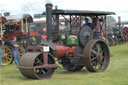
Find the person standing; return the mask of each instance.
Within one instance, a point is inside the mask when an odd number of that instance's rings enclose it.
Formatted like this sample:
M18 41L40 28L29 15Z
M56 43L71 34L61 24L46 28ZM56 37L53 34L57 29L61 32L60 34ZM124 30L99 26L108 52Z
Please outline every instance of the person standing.
M15 62L15 64L18 64L19 62L19 53L17 47L19 47L19 46L16 42L17 38L15 37L14 36L11 42L10 40L10 47L12 51L13 58Z
M95 39L99 39L99 36L101 36L101 27L100 22L98 18L99 17L97 17L93 15L91 16L92 22L92 27L94 38Z
M0 37L0 68L1 66L2 60L3 52L2 45L3 47L4 43L2 39L2 37Z
M85 20L85 24L82 26L87 26L92 27L90 26L93 24L89 23L89 20L86 16Z

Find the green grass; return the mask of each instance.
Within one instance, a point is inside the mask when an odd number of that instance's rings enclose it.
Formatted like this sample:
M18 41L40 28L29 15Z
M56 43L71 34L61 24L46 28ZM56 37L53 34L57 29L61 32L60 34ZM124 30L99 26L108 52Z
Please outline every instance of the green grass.
M110 51L112 56L111 59L110 64L106 71L104 72L95 73L91 73L84 69L82 71L73 73L74 72L68 72L63 69L64 68L58 68L54 74L50 79L38 80L34 80L23 77L20 73L18 69L17 69L15 64L12 64L8 66L1 67L0 70L0 85L128 85L128 43L126 44L119 45L111 47L110 46Z

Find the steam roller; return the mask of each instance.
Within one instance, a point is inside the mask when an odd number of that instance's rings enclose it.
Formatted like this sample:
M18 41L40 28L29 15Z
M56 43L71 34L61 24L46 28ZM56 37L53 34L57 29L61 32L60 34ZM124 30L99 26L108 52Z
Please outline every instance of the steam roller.
M85 33L88 33L83 37L88 38L84 41L82 41L82 44L78 45L76 42L78 42L77 38L75 41L75 43L77 44L72 46L66 45L61 43L61 45L55 42L55 43L50 42L46 41L42 41L42 44L37 46L28 46L27 48L27 52L21 58L18 66L21 73L24 76L28 78L39 79L50 78L54 72L57 67L56 63L54 59L55 58L57 58L59 63L62 65L65 70L73 72L79 71L83 69L83 67L86 67L88 71L93 72L101 72L105 71L109 64L110 56L109 49L107 45L104 41L100 40L94 40L92 39L92 35L88 35L90 31L91 30L85 30L84 34ZM71 35L66 38L73 36L72 37L72 39L67 40L67 42L70 41L74 40L74 37L77 35ZM86 43L84 47L83 45L82 47L83 42ZM83 33L83 31L79 33ZM83 40L82 38L81 40Z
M52 10L52 4L50 3L48 3L44 6L46 6L46 12L43 14L46 14L46 20L47 36L46 40L41 40L41 43L37 45L28 45L26 49L26 53L21 58L18 67L22 75L28 78L37 79L41 79L50 78L56 69L57 67L56 63L54 58L57 58L59 63L62 65L65 70L73 72L79 71L83 69L83 67L86 67L89 72L102 72L106 70L109 64L110 58L110 54L108 46L105 42L105 41L97 39L94 39L93 34L91 27L87 26L82 26L76 27L77 29L76 31L75 28L72 28L74 24L71 23L75 22L70 18L76 18L76 21L83 22L78 20L83 20L77 18L82 16L84 17L90 15L96 15L97 17L102 15L102 19L106 20L106 15L114 14L113 12L91 11L71 10L60 10L56 8L55 10ZM64 21L66 24L66 20L67 20L67 22L72 29L69 30L68 28L64 27L62 27L66 29L59 31L59 15L65 16L69 15L70 19L66 19L65 18L64 16L65 21ZM53 24L52 21L54 20L55 20ZM54 14L54 19L53 18L52 14L53 16Z

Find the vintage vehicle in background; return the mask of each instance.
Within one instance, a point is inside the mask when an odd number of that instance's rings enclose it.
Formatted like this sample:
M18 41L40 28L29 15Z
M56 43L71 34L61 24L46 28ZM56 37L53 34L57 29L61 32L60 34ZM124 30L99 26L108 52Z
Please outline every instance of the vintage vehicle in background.
M127 27L123 27L123 35L124 35L127 42L128 42L128 27L126 26Z
M118 22L115 21L111 23L108 27L107 31L107 35L108 45L113 46L117 44L122 44L126 42L128 38L127 35L127 33L126 28L128 28L123 26L128 23L126 22L122 22L120 21L120 17L118 17Z
M109 46L114 46L118 44L118 40L116 36L114 34L112 28L108 28L110 29L107 29L107 38L106 36L108 43Z
M112 29L114 26L113 24L117 22L116 21L115 18L111 16L107 16L107 20L106 18L107 24L107 37L108 45L110 46L114 46L118 44L118 40L116 36L115 38L115 36Z
M23 54L24 54L25 50L26 47L28 43L29 43L29 44L34 42L35 40L34 41L33 37L38 35L38 33L34 31L30 32L32 31L28 29L29 24L33 22L33 20L32 16L28 14L23 14L25 15L16 15L2 16L1 19L2 23L1 24L1 36L3 36L3 40L5 41L5 44L3 48L3 55L4 53L2 60L2 65L7 65L11 63L12 63L13 59L12 54L10 47L9 48L11 38L16 37L17 37L17 41L19 44L18 50L21 58ZM31 42L27 42L28 38L29 36L31 40Z
M111 29L113 29L113 33L114 35L118 40L118 44L122 44L126 42L125 36L122 34L122 29L121 29L118 27L114 28Z
M127 24L128 26L128 21L122 21L120 24L122 29L122 33L125 38L125 39L128 43L128 28Z
M96 16L100 18L102 17L102 21L105 27L106 27L106 16L108 15L115 14L114 12L98 11L80 10L65 10L57 9L57 8L53 10L52 7L52 3L47 3L46 6L46 12L42 14L46 14L46 20L47 36L46 40L41 40L41 43L36 45L31 45L27 46L26 51L26 52L20 59L18 67L22 75L28 78L38 79L42 79L51 77L57 67L55 60L55 58L57 58L59 62L64 68L65 70L75 72L73 71L78 71L82 70L83 67L86 67L88 71L93 72L100 72L105 71L109 64L110 60L110 54L108 46L105 42L105 41L99 39L95 40L94 41L92 29L88 26L81 26L84 16L84 18L88 16L92 15ZM66 22L61 23L61 25L58 23L60 23L60 19L61 15ZM106 28L104 30L104 37L106 37ZM59 27L62 26L64 27Z
M120 18L122 17L118 17L118 22L117 22L113 24L115 26L111 29L113 29L113 34L117 37L118 41L119 44L124 43L126 42L128 38L127 35L125 28L124 30L124 25L128 24L127 22L121 22Z

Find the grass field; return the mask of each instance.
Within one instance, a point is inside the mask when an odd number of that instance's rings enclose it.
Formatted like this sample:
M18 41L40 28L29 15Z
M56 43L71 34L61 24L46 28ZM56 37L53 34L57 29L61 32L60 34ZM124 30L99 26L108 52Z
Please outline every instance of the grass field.
M0 85L128 85L128 43L126 44L119 45L111 47L110 46L110 51L112 56L111 59L110 64L106 71L105 72L93 73L88 72L85 68L82 71L73 73L72 72L68 72L64 70L62 69L64 68L58 68L54 74L50 79L40 80L34 80L23 77L20 73L18 69L17 69L15 64L12 64L8 66L1 67L0 70Z

